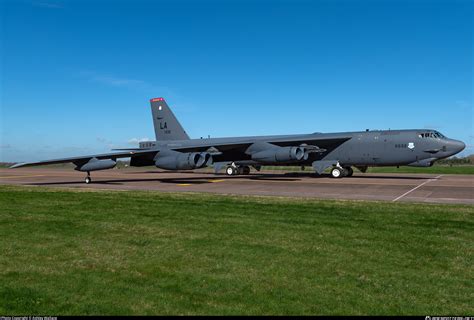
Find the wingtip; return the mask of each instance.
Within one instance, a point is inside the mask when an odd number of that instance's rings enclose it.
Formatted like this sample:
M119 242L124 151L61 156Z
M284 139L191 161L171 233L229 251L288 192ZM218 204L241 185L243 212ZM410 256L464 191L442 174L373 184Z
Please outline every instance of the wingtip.
M27 163L17 163L9 167L9 169L12 169L20 167L25 165Z

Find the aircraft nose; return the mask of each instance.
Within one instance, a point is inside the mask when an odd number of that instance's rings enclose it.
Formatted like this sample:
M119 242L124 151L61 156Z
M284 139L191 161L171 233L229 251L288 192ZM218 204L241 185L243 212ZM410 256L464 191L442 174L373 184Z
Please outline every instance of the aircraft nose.
M449 144L449 148L452 152L452 154L456 154L460 152L465 149L466 146L464 142L457 140L451 140Z
M460 152L464 150L466 146L464 142L460 141L457 141L457 145L458 151L456 152Z

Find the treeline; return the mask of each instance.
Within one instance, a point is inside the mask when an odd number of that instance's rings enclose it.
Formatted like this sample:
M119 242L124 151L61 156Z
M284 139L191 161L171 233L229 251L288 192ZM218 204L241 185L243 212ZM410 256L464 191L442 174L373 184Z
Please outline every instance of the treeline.
M459 157L452 157L450 158L437 161L436 164L441 165L467 165L474 164L474 155L470 155L470 156L458 158Z

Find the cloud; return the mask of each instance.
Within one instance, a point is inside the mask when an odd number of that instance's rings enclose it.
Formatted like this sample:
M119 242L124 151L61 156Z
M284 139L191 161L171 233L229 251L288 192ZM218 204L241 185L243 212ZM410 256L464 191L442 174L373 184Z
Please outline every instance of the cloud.
M142 138L132 138L127 141L129 143L127 144L135 145L141 143L139 142L143 142L150 141L150 139L146 137Z
M110 143L106 138L102 137L97 137L96 140L101 143Z
M96 137L97 142L106 146L110 149L116 148L115 144L111 141L106 138L102 137Z
M0 149L10 149L12 146L9 144L2 144L1 146L0 144Z

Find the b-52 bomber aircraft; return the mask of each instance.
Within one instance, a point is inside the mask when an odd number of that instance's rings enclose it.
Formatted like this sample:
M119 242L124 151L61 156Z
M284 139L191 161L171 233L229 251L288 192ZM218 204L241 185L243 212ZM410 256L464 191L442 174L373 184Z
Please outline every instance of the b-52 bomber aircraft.
M250 166L259 171L262 165L295 166L311 166L317 174L321 174L327 169L331 168L330 175L335 178L350 177L353 173L352 166L365 173L369 166L403 166L430 167L437 160L449 157L463 150L466 145L461 141L450 139L437 131L424 129L371 131L332 133L319 133L288 135L237 137L197 139L190 139L163 98L154 98L150 100L155 132L156 141L140 142L139 148L117 149L110 153L17 164L11 168L62 163L73 163L78 171L87 173L85 183L91 183L90 171L110 169L116 166L117 158L130 158L130 166L138 167L154 165L159 168L169 170L192 170L213 165L216 174L223 166L227 175L250 174Z

